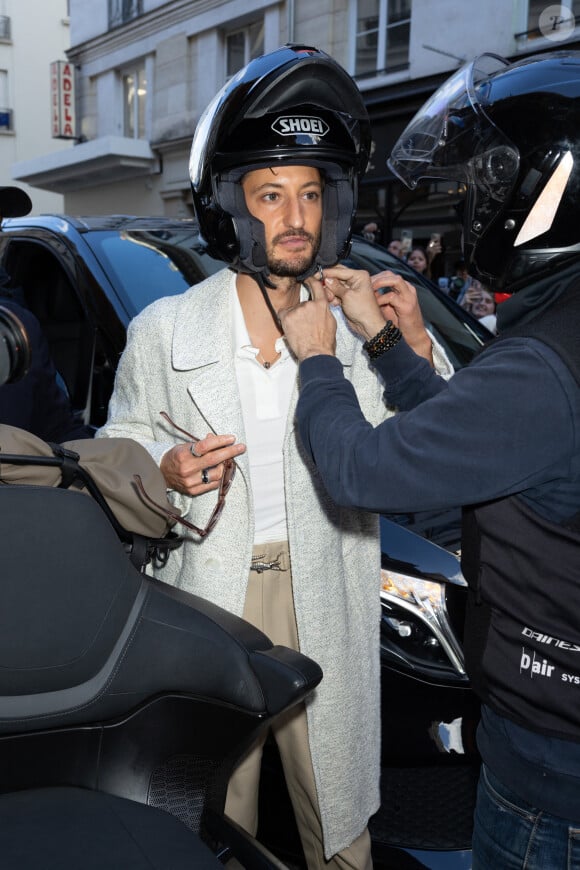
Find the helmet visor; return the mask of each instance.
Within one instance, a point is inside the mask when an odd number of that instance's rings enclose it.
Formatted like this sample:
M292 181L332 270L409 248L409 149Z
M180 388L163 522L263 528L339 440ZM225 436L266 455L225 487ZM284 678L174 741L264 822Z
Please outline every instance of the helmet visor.
M504 70L510 64L504 58L485 53L460 69L439 88L418 112L395 144L387 165L399 179L412 189L423 179L442 179L474 185L486 195L500 202L505 199L516 181L519 167L519 152L515 145L493 123L485 112L488 84L495 74Z

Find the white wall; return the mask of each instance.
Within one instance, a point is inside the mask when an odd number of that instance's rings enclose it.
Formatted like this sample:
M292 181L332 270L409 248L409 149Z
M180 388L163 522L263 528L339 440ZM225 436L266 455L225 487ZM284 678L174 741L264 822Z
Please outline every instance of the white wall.
M84 0L70 0L71 38L71 44L77 45L94 38L108 31L108 0L92 0L88 2Z
M71 34L71 44L78 45L108 32L108 0L70 0ZM169 0L143 0L143 14L152 11L167 4ZM182 4L193 6L197 0L182 0ZM39 4L45 0L38 0Z
M15 163L72 146L70 141L52 139L51 119L50 66L51 61L66 59L65 52L69 43L69 27L66 18L66 0L3 0L3 7L0 13L11 17L12 40L10 44L0 43L0 69L8 69L11 106L14 112L14 132L0 133L0 185L13 184L11 166ZM17 182L32 198L34 213L62 210L63 196L32 188Z
M464 0L460 2L456 0L413 0L412 13L410 57L411 65L409 73L413 79L457 68L458 62L453 59L424 47L426 46L470 60L482 52L489 52L504 55L512 55L515 49L514 34L523 28L518 21L518 1L510 3L505 0Z
M164 211L159 190L159 181L140 178L124 182L117 182L113 185L107 184L87 190L80 190L76 192L66 193L66 213L72 215L96 215L116 213L143 215L163 215Z

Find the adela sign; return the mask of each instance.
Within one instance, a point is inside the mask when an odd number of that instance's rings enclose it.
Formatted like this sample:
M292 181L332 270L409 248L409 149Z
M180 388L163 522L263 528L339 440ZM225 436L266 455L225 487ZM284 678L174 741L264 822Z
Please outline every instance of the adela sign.
M74 71L73 65L65 61L56 61L51 64L51 100L52 138L76 138Z

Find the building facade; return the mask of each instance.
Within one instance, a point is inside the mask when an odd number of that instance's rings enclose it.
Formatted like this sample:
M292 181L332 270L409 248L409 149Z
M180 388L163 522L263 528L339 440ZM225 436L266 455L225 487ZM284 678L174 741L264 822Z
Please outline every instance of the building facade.
M0 186L13 185L13 166L19 162L71 148L70 141L52 137L50 63L65 60L70 40L70 33L67 0L0 0ZM23 178L16 182L31 196L34 212L61 211L64 201L61 192L29 186Z
M333 55L356 79L367 103L373 127L374 154L361 190L359 224L372 219L380 223L383 240L404 230L422 242L432 229L447 234L453 247L457 225L451 203L457 200L458 191L441 182L411 194L387 170L386 159L394 141L420 105L446 77L466 61L487 50L514 59L540 51L580 47L580 0L557 6L535 0L391 0L171 0L70 0L71 44L67 56L76 69L76 145L64 151L50 151L17 165L18 178L40 189L64 195L65 210L72 214L125 213L185 216L192 214L188 172L189 151L195 124L206 105L221 85L250 59L289 41L315 45Z

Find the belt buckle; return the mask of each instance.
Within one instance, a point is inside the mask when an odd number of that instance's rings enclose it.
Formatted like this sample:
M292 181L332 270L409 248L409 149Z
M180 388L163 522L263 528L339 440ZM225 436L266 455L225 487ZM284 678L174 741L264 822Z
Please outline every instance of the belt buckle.
M280 558L282 556L282 552L280 552L275 559L269 562L263 561L265 554L253 557L251 561L250 570L256 571L258 573L262 573L268 570L283 572L287 571L289 569L281 567Z

